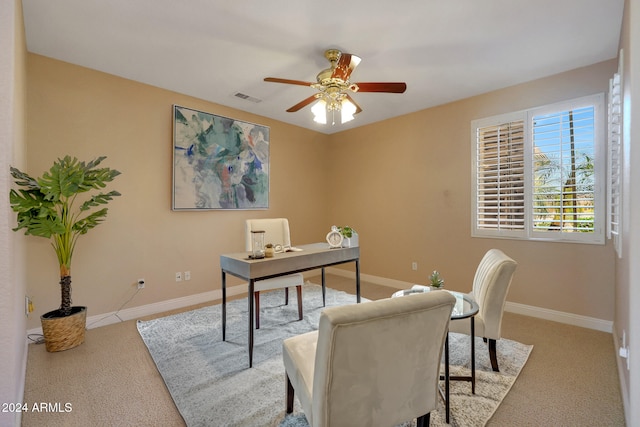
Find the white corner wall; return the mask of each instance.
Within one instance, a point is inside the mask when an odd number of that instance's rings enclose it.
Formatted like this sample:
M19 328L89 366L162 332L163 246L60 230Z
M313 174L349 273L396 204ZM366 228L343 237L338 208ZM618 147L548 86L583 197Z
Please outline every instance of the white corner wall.
M629 427L635 427L640 426L640 366L640 311L638 307L640 300L640 223L638 219L640 215L640 75L640 2L629 0L624 4L629 9L624 12L629 14L630 30L630 50L631 100L630 153L630 165L629 194L630 198L629 215L630 222L629 235L630 283L628 283L629 289L629 356L630 360L629 379L629 404L627 408L627 423Z
M0 375L0 403L21 402L23 398L27 345L25 337L26 325L26 317L24 311L25 285L23 268L24 258L21 238L11 231L13 224L13 216L9 204L9 193L11 182L9 171L10 165L22 166L21 162L24 144L25 68L24 59L26 55L23 24L20 0L2 0L0 8L0 275L2 279L0 283ZM11 427L20 425L20 413L4 412L0 410L0 427Z

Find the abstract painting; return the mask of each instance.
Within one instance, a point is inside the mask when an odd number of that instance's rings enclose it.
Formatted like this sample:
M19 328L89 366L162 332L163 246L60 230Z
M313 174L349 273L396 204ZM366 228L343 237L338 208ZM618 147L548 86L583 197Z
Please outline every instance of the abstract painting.
M174 105L173 110L174 147L173 160L173 210L253 209L267 209L269 205L269 127L246 122Z

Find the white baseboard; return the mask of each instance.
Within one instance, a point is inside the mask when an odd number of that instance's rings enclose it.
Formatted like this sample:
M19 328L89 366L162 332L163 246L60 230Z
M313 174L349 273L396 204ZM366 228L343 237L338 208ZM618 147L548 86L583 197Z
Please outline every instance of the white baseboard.
M563 312L506 301L505 311L528 316L586 328L605 332L612 333L613 329L613 322L600 319ZM391 287L401 289L407 289L413 286L413 283L384 278L383 277L361 274L361 280L367 282ZM342 269L334 268L327 268L325 272L342 277L354 277L354 272Z
M215 290L150 304L120 310L87 317L86 324L86 329L91 329L151 315L209 302L222 299L222 289ZM247 282L227 288L227 297L243 294L247 292ZM27 330L27 335L42 335L42 327ZM315 274L308 274L309 278ZM307 274L303 275L306 279Z
M379 285L386 286L398 289L407 289L413 286L414 283L396 280L397 279L390 279L382 277L365 274L360 274L361 281L364 281ZM350 278L354 278L355 274L353 271L346 270L332 267L329 267L325 270L327 274ZM317 276L319 273L316 273Z
M613 329L613 322L596 318L558 311L506 301L505 311L537 318L554 321L561 323L577 326L604 332L612 333Z
M222 295L220 289L212 291L121 310L117 312L106 313L87 317L87 329L103 326L177 309L221 299ZM506 301L505 311L519 314L610 333L613 331L613 322L595 318ZM361 274L361 280L370 283L386 286L397 289L409 289L414 283L365 274ZM353 278L355 272L337 268L330 267L325 270L329 274L349 278ZM246 283L227 288L227 295L231 296L246 293ZM320 270L314 270L304 274L305 279L320 276ZM42 328L27 330L27 334L42 334Z
M631 411L630 399L628 391L629 391L629 387L627 383L627 369L628 371L627 360L619 356L619 352L620 344L622 340L614 328L613 335L613 340L614 350L616 357L618 376L621 386L620 388L623 401L623 405L626 421L628 426L632 425L628 417Z
M89 316L86 321L87 329L92 329L98 327L105 326L123 321L135 319L142 317L195 305L221 299L223 292L219 289L211 291L145 305L121 310L117 312L104 313L99 315ZM233 296L247 292L246 284L242 284L227 288L227 296ZM42 335L42 327L32 329L27 331L27 335L34 334Z

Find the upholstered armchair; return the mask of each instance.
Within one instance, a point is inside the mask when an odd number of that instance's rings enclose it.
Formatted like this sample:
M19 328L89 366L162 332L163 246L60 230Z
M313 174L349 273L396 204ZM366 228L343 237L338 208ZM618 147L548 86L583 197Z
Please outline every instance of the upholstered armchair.
M479 305L479 311L475 318L475 334L484 338L488 345L489 353L493 371L499 372L497 357L497 341L501 336L501 328L503 313L507 295L517 263L498 249L491 249L484 256L478 266L474 277L472 289L468 295ZM453 320L449 328L450 332L470 334L469 322L465 320Z
M252 252L252 245L251 232L260 230L265 232L265 244L270 243L287 247L291 247L289 224L286 218L272 218L267 219L252 219L246 220L246 250ZM260 292L264 291L285 288L285 304L288 304L289 296L288 287L296 287L298 304L298 310L299 320L302 320L303 315L302 294L302 286L304 282L303 275L299 273L257 281L254 284L255 314L255 325L256 329L260 328L259 312L260 310Z
M455 298L447 291L435 291L427 293L323 309L320 317L318 330L286 339L283 343L283 357L286 374L286 412L292 413L295 392L311 427L368 426L391 426L417 418L419 426L428 425L431 411L437 408L439 394L437 390L442 352Z

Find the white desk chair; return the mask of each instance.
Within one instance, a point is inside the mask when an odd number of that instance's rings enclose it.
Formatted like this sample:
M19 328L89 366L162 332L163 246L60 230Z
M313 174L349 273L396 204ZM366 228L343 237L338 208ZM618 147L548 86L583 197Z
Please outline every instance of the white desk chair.
M285 247L291 247L289 224L287 218L275 218L271 219L252 219L246 220L246 250L252 252L252 245L251 232L260 230L265 232L265 244L271 243L275 245L279 244ZM304 280L301 273L292 274L264 280L256 281L254 285L255 311L255 325L256 329L260 328L259 316L260 304L260 292L264 291L285 288L285 304L288 304L289 297L288 292L289 287L295 286L297 292L299 320L302 320L303 315L302 296L302 287Z
M489 353L493 371L499 372L497 357L496 341L501 338L501 325L507 293L518 263L498 249L491 249L484 256L478 266L474 277L472 290L468 295L479 305L479 311L475 318L475 335L484 337L484 342L488 342ZM470 334L469 321L455 320L450 323L450 332Z

